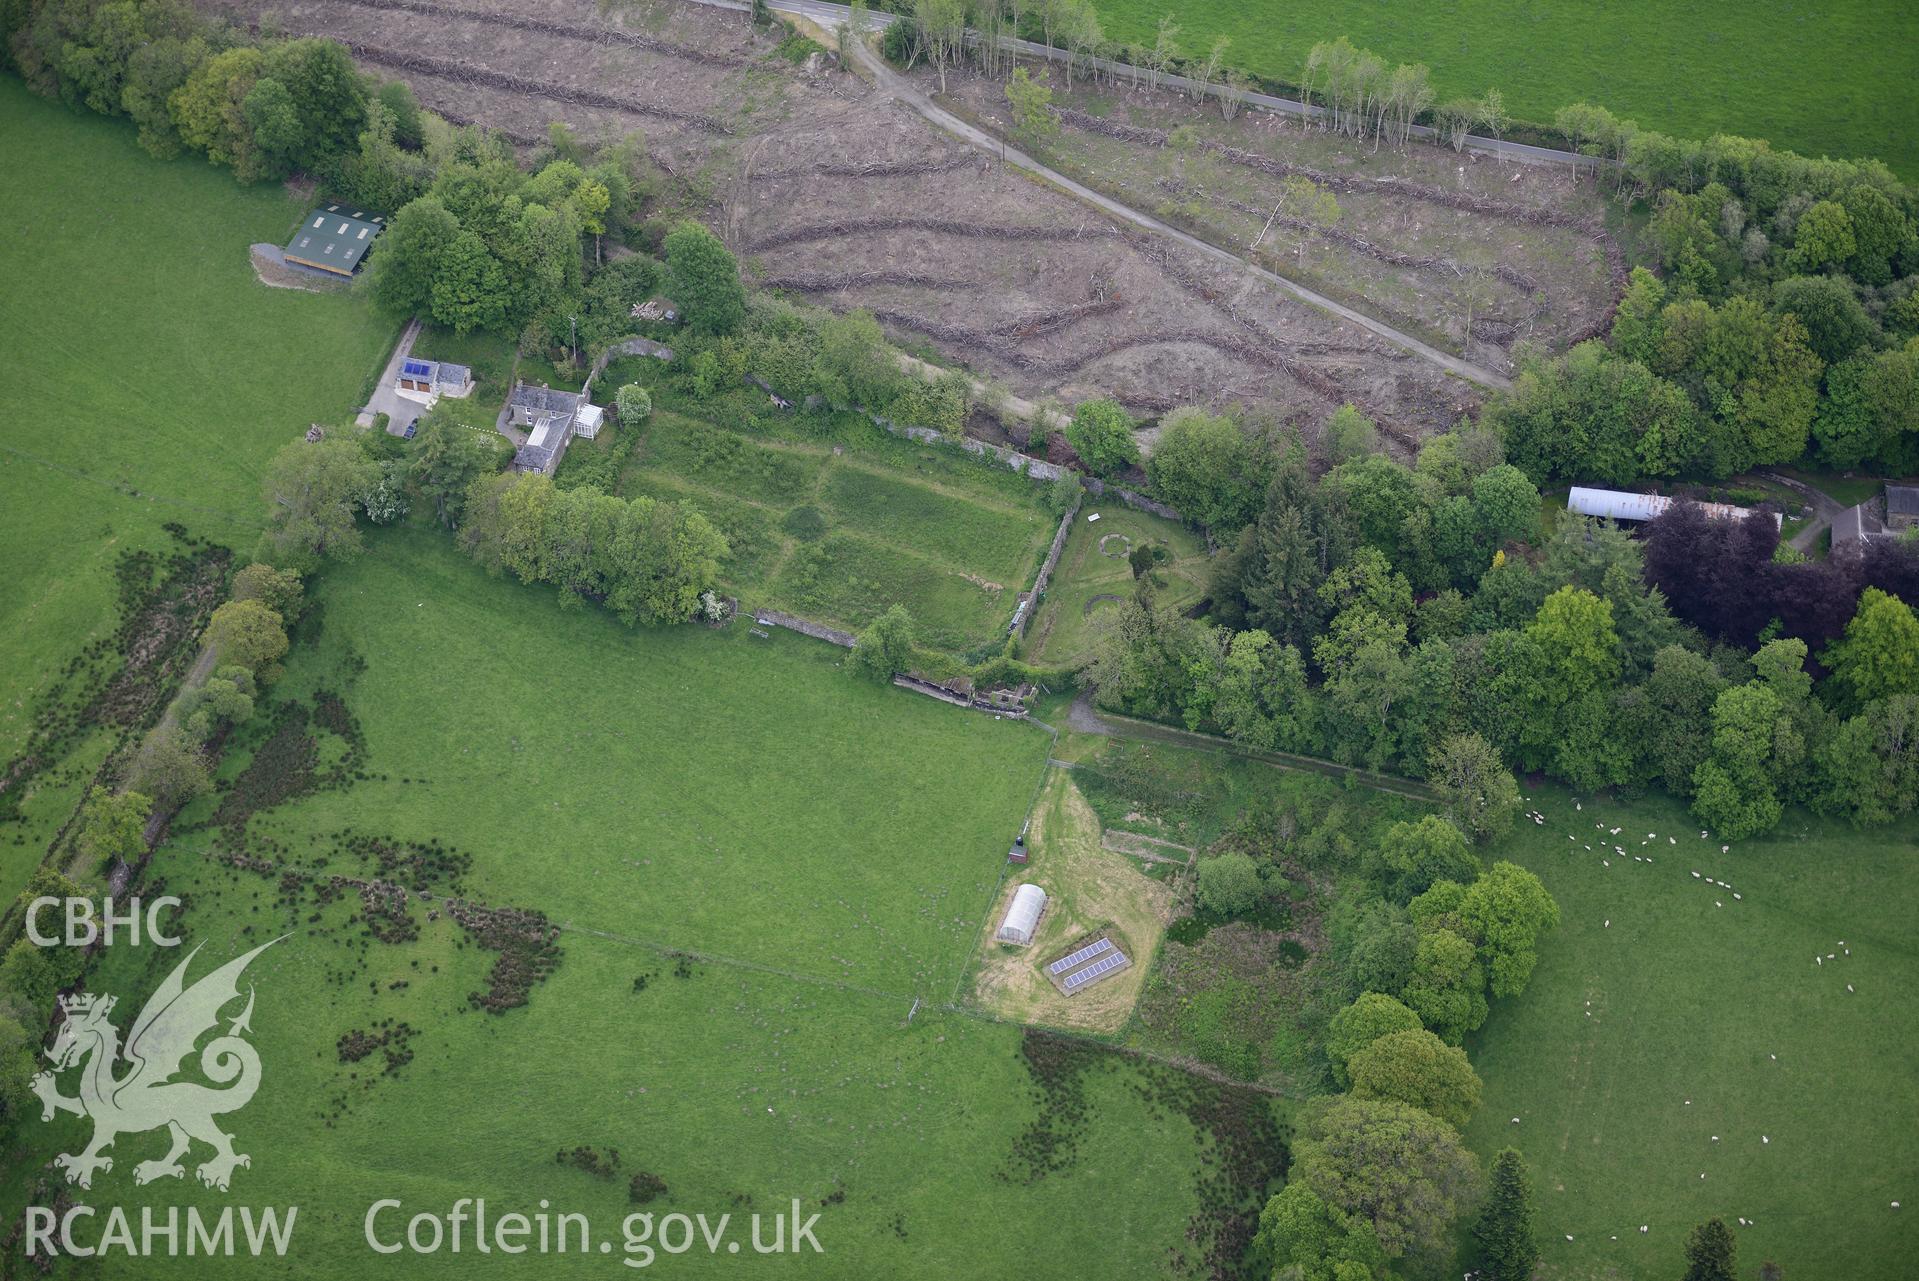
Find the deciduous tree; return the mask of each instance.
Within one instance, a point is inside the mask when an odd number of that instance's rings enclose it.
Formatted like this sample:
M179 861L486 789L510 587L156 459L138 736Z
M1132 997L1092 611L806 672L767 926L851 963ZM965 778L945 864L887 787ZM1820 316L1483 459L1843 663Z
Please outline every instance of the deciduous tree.
M1460 830L1439 816L1427 815L1413 822L1399 822L1387 829L1368 858L1368 871L1379 879L1388 898L1404 904L1441 879L1467 883L1477 878L1480 866Z
M1198 865L1196 898L1202 908L1223 918L1237 917L1254 909L1262 898L1263 890L1257 867L1250 855L1238 850L1202 859Z
M1482 1085L1462 1049L1448 1045L1424 1029L1390 1032L1356 1051L1347 1062L1352 1098L1394 1101L1419 1108L1457 1128L1463 1128L1479 1105Z
M426 196L410 202L400 209L389 228L374 243L367 266L368 284L376 305L398 317L430 312L436 283L445 256L460 233L460 224L436 197Z
M1059 129L1058 120L1052 108L1052 89L1046 84L1032 80L1025 68L1015 68L1004 92L1011 114L1014 134L1025 145L1037 148L1046 146L1057 137Z
M1446 736L1435 749L1429 762L1428 777L1440 794L1455 821L1476 843L1495 839L1510 830L1521 808L1518 785L1496 750L1479 735L1470 731Z
M1394 997L1374 990L1363 993L1333 1016L1327 1027L1324 1046L1336 1082L1342 1087L1350 1083L1349 1064L1353 1056L1378 1039L1393 1033L1422 1030L1422 1025L1418 1015Z
M1294 1150L1294 1178L1336 1211L1370 1221L1383 1251L1391 1258L1443 1248L1456 1217L1476 1197L1481 1178L1475 1161L1451 1127L1418 1109L1399 1103L1344 1098L1314 1110Z
M1334 1208L1303 1182L1294 1181L1271 1199L1261 1212L1256 1240L1257 1247L1274 1262L1274 1276L1292 1281L1369 1281L1386 1275L1387 1260L1371 1222L1363 1216Z
M1903 695L1919 695L1919 619L1907 604L1875 587L1867 587L1859 598L1858 607L1842 638L1827 649L1822 658L1847 707L1854 710L1874 700Z
M902 605L894 604L860 633L851 658L855 669L872 679L888 683L896 673L906 671L912 664L914 648L914 627L910 614Z
M83 810L78 841L80 851L98 868L114 862L131 862L146 853L144 828L152 807L152 799L143 793L130 791L116 795L96 786L91 792Z
M1490 993L1495 997L1517 996L1524 990L1537 960L1538 935L1557 926L1560 911L1536 874L1513 863L1498 860L1489 871L1467 886L1457 909L1461 923L1477 939L1480 957L1490 963Z
M288 641L280 615L257 600L227 601L215 610L202 638L204 644L216 651L224 661L257 672L275 662L287 652Z
M689 220L681 222L666 236L663 247L668 267L669 290L691 328L709 334L730 334L738 328L745 316L745 291L739 277L737 262L722 242L701 224Z
M280 569L263 562L255 562L244 567L234 577L229 594L234 601L257 600L286 620L296 619L303 608L304 589L299 574L291 570Z
M269 521L261 543L263 558L299 569L310 569L328 556L353 556L362 549L354 509L377 467L354 441L334 436L316 443L294 442L281 449L268 463L264 487Z
M1146 468L1155 491L1189 520L1223 535L1235 533L1255 519L1264 482L1260 452L1231 419L1194 407L1181 407L1163 418L1160 436Z
M1092 399L1081 402L1064 432L1069 443L1091 471L1098 475L1109 475L1133 464L1139 458L1132 417L1118 403L1109 399Z

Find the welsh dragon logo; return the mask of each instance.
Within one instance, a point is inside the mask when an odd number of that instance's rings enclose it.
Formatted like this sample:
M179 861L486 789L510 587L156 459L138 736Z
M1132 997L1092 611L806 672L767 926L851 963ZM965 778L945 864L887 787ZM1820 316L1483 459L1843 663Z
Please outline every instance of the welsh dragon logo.
M80 1152L55 1157L70 1183L89 1189L95 1171L112 1171L113 1160L102 1153L120 1135L167 1127L172 1145L164 1157L134 1166L135 1183L144 1184L163 1177L184 1177L181 1160L195 1139L213 1148L213 1155L195 1171L202 1184L225 1191L236 1166L250 1166L250 1156L234 1151L232 1136L219 1129L214 1117L245 1107L259 1087L261 1068L257 1051L242 1037L249 1031L254 997L249 985L245 1008L198 1055L199 1071L219 1089L192 1081L174 1080L204 1034L218 1027L221 1010L239 997L239 978L249 963L277 939L240 956L187 987L183 976L200 947L196 946L157 989L135 1019L123 1049L110 1017L116 998L84 992L61 1000L64 1018L48 1057L55 1066L33 1078L32 1088L42 1101L44 1121L62 1110L93 1119L93 1140ZM83 1063L77 1099L58 1094L56 1075ZM114 1073L121 1057L133 1066L121 1076Z

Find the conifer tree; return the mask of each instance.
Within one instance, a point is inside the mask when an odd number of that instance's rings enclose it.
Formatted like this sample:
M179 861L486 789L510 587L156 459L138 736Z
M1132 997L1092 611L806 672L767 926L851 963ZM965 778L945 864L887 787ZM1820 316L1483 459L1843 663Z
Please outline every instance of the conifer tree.
M1688 1265L1684 1281L1736 1281L1735 1241L1727 1225L1719 1217L1714 1217L1694 1228L1687 1241L1686 1250Z
M1498 1154L1493 1165L1487 1201L1474 1233L1485 1260L1485 1275L1493 1281L1528 1281L1538 1258L1529 1175L1524 1160L1516 1150L1507 1147Z

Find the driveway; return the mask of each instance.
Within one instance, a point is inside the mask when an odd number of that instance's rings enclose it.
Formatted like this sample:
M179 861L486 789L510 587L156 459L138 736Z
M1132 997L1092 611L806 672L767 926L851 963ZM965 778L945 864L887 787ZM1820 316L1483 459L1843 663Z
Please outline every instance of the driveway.
M1762 474L1796 492L1806 499L1811 509L1811 515L1805 528L1790 539L1789 543L1796 551L1810 555L1821 534L1848 510L1832 498L1810 485L1777 471L1765 470Z
M425 407L417 402L402 398L395 390L401 363L410 354L423 324L417 317L410 321L401 335L370 399L356 419L357 425L370 427L378 414L385 413L390 418L386 430L391 435L402 435L407 426L425 412Z

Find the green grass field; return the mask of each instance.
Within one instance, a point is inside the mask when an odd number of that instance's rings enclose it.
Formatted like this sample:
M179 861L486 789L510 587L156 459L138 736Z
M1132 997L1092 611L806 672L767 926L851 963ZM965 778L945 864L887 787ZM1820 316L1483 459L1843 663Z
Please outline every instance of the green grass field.
M1542 790L1530 798L1549 818L1543 827L1528 823L1491 852L1534 869L1561 906L1562 926L1542 942L1540 963L1524 996L1495 1004L1489 1022L1467 1045L1487 1088L1467 1137L1484 1158L1510 1143L1531 1163L1547 1278L1678 1276L1686 1232L1712 1214L1736 1227L1743 1276L1771 1258L1787 1276L1885 1278L1905 1275L1919 1235L1912 1218L1919 1156L1919 1069L1914 1066L1914 987L1919 981L1911 878L1919 848L1913 832L1855 831L1791 814L1776 836L1739 844L1725 856L1680 806L1656 801L1574 804L1562 791ZM1691 871L1731 884L1730 892L1693 878ZM1593 822L1625 829L1603 841Z
M732 549L723 581L750 606L776 608L847 629L858 630L897 601L912 611L923 644L965 651L991 642L1010 618L1017 595L1029 585L1056 525L1036 486L1015 476L991 477L976 463L950 462L922 448L866 431L839 452L823 441L752 436L662 407L650 419L619 481L621 492L688 501L709 516L727 537Z
M1208 568L1204 548L1197 534L1177 523L1111 502L1086 501L1078 515L1028 635L1028 648L1035 661L1067 667L1087 657L1093 620L1133 593L1135 582L1127 556L1134 546L1162 543L1172 558L1153 571L1161 582L1157 598L1162 604L1182 609L1200 601ZM1086 519L1097 512L1099 521Z
M352 410L394 335L357 297L267 288L255 281L246 250L251 241L282 241L304 210L277 187L240 188L226 171L189 160L158 162L139 152L125 123L68 111L0 76L0 226L0 333L5 333L5 376L0 378L0 545L7 547L7 590L0 598L0 625L9 660L0 667L0 761L21 748L37 699L69 657L116 626L114 564L127 550L161 548L167 521L244 551L258 535L259 475L267 457L315 420L334 421ZM10 897L38 851L29 845L0 844L0 888ZM50 782L28 817L67 813L71 797Z
M1586 99L1645 126L1686 138L1723 132L1762 138L1806 154L1882 158L1908 178L1919 177L1919 150L1908 124L1919 112L1919 9L1891 0L1851 0L1819 8L1784 0L1742 5L1720 0L1686 6L1641 0L1606 6L1500 0L1455 0L1414 9L1337 0L1274 7L1245 0L1096 0L1107 34L1120 41L1151 46L1161 16L1176 13L1185 54L1202 58L1218 35L1231 37L1230 59L1249 70L1294 85L1311 45L1343 35L1390 62L1426 62L1441 99L1499 88L1513 116L1549 126L1558 108Z
M956 718L941 704L856 680L840 666L844 652L785 633L760 640L742 624L719 633L692 627L636 635L595 612L562 612L548 591L486 580L439 533L413 529L382 538L376 552L330 577L320 661L370 660L349 701L365 715L368 752L388 778L314 796L255 821L256 834L292 843L345 826L502 851L472 881L489 900L533 904L573 924L897 992L939 995L955 981L1046 753L1042 732L985 717ZM820 805L813 798L846 794L888 797L885 806ZM962 777L969 799L959 805L947 781Z
M1040 1079L1025 1065L1020 1027L941 1008L952 996L1047 753L1045 733L852 679L834 649L798 637L750 638L745 627L631 632L595 611L561 611L547 593L484 576L433 530L380 533L366 558L330 573L318 593L325 622L293 658L280 698L341 689L365 739L364 780L256 814L245 847L283 865L262 875L213 861L202 801L157 855L153 874L192 903L184 929L214 959L291 929L248 973L259 994L253 1033L268 1074L256 1102L227 1122L253 1160L229 1198L167 1180L140 1190L127 1175L159 1136L124 1136L93 1197L125 1205L300 1205L294 1251L274 1275L340 1278L385 1265L406 1276L609 1275L619 1256L375 1258L361 1240L366 1207L385 1196L441 1214L460 1196L531 1213L538 1199L587 1215L618 1252L630 1173L657 1173L669 1190L647 1210L745 1217L804 1203L826 1253L763 1266L805 1276L957 1275L1024 1268L1046 1276L1191 1274L1204 1247L1187 1243L1187 1226L1209 1203L1229 1120L1273 1115L1269 1101L1088 1046L1078 1067ZM365 936L359 897L281 899L288 867L315 877L368 874L337 833L448 844L474 859L455 891L495 905L538 908L565 925L560 966L523 1007L496 1017L468 1008L467 993L487 987L489 956L416 901L417 940L384 944ZM5 1154L2 1211L11 1218L45 1160L84 1141L84 1125L32 1123ZM101 990L148 992L180 953L116 947L92 979ZM392 1019L409 1025L411 1061L388 1073L379 1054L347 1064L335 1043ZM253 1276L260 1263L177 1259L131 1263L119 1256L98 1275ZM576 1145L618 1149L622 1170L606 1180L554 1161ZM667 1262L673 1275L735 1275L739 1261L699 1251ZM230 780L266 732L257 724L223 771ZM1039 1172L1029 1159L1037 1133L1058 1159ZM1086 1112L1061 1121L1064 1096Z

